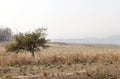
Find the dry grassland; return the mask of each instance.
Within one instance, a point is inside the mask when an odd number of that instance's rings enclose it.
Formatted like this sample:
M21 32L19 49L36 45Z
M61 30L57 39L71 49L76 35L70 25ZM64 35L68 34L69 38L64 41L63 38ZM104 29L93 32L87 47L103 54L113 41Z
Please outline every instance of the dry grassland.
M48 44L50 47L40 52L36 52L35 57L36 58L32 57L31 53L25 51L21 51L21 52L17 54L13 52L6 52L4 48L5 44L1 44L0 47L0 79L120 79L120 46L110 45L99 45L81 44L73 44L55 43L50 43Z

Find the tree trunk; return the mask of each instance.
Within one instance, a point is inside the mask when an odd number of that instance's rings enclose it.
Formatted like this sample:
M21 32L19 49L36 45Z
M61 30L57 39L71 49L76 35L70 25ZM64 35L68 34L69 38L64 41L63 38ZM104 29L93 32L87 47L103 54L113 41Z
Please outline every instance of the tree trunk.
M33 57L35 57L34 51L31 51Z

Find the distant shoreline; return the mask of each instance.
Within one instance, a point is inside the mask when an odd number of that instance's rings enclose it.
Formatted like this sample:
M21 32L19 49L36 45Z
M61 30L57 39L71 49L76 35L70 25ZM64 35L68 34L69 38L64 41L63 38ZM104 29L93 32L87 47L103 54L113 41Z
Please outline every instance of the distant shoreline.
M102 45L100 44L107 45L120 45L120 42L114 41L110 41L104 40L106 41L102 40L103 41L99 40L90 40L76 39L52 39L51 42L59 43L72 44L92 44L92 45L96 44L94 45L98 44Z
M48 43L52 44L65 45L79 45L84 46L88 46L92 47L90 46L101 47L107 47L110 48L108 47L113 48L120 48L120 45L110 44L104 44L92 43L71 43L59 42L50 42Z

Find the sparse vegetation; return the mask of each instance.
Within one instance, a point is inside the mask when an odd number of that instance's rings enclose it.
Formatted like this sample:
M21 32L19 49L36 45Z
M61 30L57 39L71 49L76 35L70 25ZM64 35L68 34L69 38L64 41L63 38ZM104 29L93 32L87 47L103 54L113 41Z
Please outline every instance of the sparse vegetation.
M25 51L20 51L24 53L10 53L5 51L4 46L2 43L0 46L1 46L0 55L0 78L6 77L4 78L22 79L27 78L25 79L30 79L34 78L37 79L41 78L52 79L119 79L120 74L119 70L120 72L120 47L118 46L111 46L89 45L71 44L64 44L48 43L47 45L51 46L46 50L42 50L42 51L34 54L37 55L33 58L29 52ZM7 74L9 75L4 75Z

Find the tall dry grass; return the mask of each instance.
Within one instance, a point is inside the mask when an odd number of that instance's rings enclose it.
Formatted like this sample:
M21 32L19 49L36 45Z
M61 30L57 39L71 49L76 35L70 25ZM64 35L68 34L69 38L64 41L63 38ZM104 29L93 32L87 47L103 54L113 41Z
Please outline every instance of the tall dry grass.
M54 44L50 44L51 47L46 50L44 50L40 52L38 52L35 54L35 58L33 57L32 57L31 53L24 51L20 53L16 54L17 53L7 52L4 50L4 46L1 47L0 54L0 66L14 65L17 64L21 65L26 64L67 64L84 63L111 63L111 64L116 62L120 62L120 49L118 48L102 47L93 46L79 45L64 45Z

